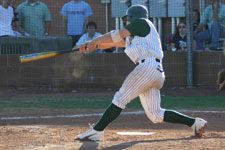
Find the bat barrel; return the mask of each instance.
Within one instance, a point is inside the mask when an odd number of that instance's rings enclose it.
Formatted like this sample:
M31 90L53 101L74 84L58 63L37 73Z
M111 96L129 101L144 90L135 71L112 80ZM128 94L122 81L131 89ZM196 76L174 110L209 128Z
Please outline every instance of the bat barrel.
M72 49L58 51L54 51L39 53L30 54L24 55L19 57L21 63L29 62L38 60L45 59L49 58L54 57L60 54L67 53L74 51L78 51L80 49L76 47L75 48L71 50Z
M60 54L56 52L49 52L47 53L38 53L30 54L22 56L20 56L20 59L21 63L29 62L38 60L45 59L57 56L58 55Z

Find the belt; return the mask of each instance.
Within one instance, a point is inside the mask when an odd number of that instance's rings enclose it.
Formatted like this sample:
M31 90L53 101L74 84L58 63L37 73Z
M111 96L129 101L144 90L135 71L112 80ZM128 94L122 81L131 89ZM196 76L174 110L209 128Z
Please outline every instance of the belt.
M160 63L160 60L157 58L155 58L155 61ZM145 59L142 59L140 62L140 63L144 63L145 61ZM136 65L139 65L139 62L138 63L137 61Z

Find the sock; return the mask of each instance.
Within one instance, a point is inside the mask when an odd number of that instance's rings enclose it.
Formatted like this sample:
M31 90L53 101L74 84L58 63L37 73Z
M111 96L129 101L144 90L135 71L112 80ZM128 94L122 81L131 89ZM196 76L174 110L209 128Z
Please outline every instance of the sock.
M194 124L195 120L195 118L189 117L190 116L185 115L173 110L166 110L164 114L164 121L166 122L175 123L184 124L190 127Z
M102 131L113 121L119 116L122 110L122 109L118 107L112 103L113 104L110 104L106 110L103 115L97 123L93 128L97 131Z

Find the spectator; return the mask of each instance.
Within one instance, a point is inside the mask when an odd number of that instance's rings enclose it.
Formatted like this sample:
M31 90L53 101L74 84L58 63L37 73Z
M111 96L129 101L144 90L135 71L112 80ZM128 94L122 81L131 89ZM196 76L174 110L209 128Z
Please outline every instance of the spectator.
M85 24L88 20L88 17L92 15L92 10L88 3L85 2L80 0L71 0L71 1L65 4L64 5L61 11L61 13L63 16L63 20L64 28L67 28L67 35L71 36L73 41L73 46L76 45L77 42L81 36L83 32L83 29Z
M200 14L198 10L196 8L193 12L193 31L195 31L198 26L200 22Z
M224 29L223 25L225 25L225 5L221 3L219 3L219 0L210 0L211 4L207 7L204 10L200 23L197 28L194 32L195 38L197 42L197 46L196 49L199 50L205 50L204 42L206 41L210 41L212 43L209 45L209 49L214 49L214 50L219 48L219 37L222 37L224 34ZM204 25L208 25L209 30L205 30L201 32L199 32L203 29Z
M76 44L78 46L82 45L82 44L94 39L102 35L101 33L97 32L96 33L97 26L95 22L91 21L87 23L86 28L87 29L87 33L83 34ZM103 50L96 50L91 53L105 53L105 51Z
M48 35L50 27L51 19L50 13L48 8L44 3L37 0L27 0L27 1L20 4L17 9L19 21L21 26L24 30L26 32L33 36L41 36Z
M13 8L10 5L10 0L2 0L0 7L0 34L1 38L3 36L14 36L14 33L12 29L12 25L11 24L14 16L13 12Z
M186 50L187 45L186 42L186 24L182 22L180 22L177 27L172 39L171 46L172 51L181 50Z
M193 30L194 32L197 28L200 22L200 14L198 10L196 8L193 12ZM193 49L196 50L196 40L194 37L193 44Z
M13 8L14 16L13 20L12 21L12 28L14 32L15 36L20 36L25 35L25 32L24 31L19 24L18 14L16 10L15 4L16 0L11 0L10 6ZM28 34L26 33L26 35L30 35Z

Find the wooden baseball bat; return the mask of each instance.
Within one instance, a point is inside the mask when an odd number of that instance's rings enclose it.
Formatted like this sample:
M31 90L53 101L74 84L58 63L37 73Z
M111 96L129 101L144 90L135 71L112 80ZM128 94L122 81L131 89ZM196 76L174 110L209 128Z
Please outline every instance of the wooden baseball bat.
M35 53L31 54L23 55L19 57L21 63L29 62L38 60L45 59L49 58L54 57L61 54L68 53L75 51L79 51L79 47L75 47L72 49L70 49L58 51L51 51L47 52Z

